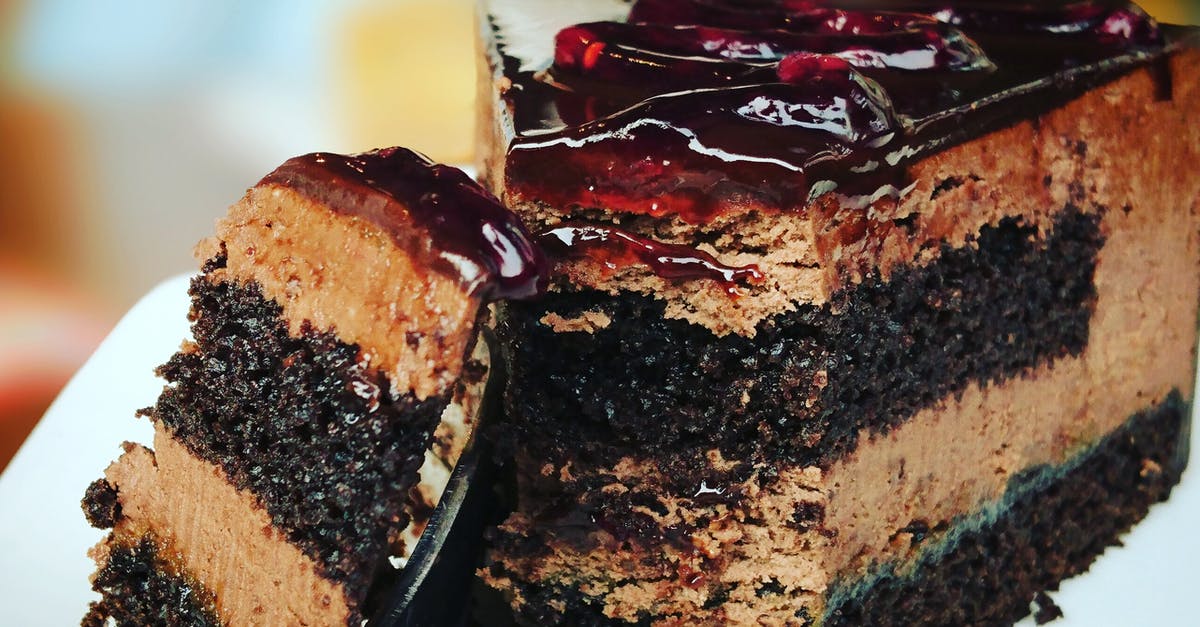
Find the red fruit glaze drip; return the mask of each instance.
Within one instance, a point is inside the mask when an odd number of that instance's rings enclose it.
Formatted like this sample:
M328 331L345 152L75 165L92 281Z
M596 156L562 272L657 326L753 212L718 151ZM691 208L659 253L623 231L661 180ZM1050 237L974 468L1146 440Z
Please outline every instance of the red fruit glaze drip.
M397 244L416 254L432 254L442 270L458 275L466 290L485 299L520 298L536 295L545 286L548 269L541 253L517 218L461 170L429 161L426 157L406 148L389 148L350 156L328 153L314 153L290 159L260 182L290 187L328 205L333 211L366 219L385 231Z
M710 279L722 284L728 294L735 296L739 294L738 284L759 284L765 278L755 265L736 267L724 265L708 254L690 247L659 242L608 225L567 224L540 233L536 239L551 258L570 259L588 259L614 269L638 263L646 266L658 276L673 280Z

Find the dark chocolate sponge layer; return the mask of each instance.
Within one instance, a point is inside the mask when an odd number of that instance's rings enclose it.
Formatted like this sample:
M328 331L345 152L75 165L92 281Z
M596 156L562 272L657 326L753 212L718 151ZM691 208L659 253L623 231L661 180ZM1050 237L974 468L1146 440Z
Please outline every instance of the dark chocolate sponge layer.
M122 509L118 497L117 488L103 478L94 481L89 485L81 502L85 516L91 526L100 529L111 529L122 516Z
M85 627L103 627L112 618L117 625L160 625L202 627L219 627L221 623L216 619L212 594L201 586L183 577L175 575L160 556L158 547L149 536L145 536L134 545L113 545L107 561L97 574L92 589L102 594L102 600L92 603L81 624Z
M949 541L946 550L926 552L908 571L916 576L903 577L888 568L829 610L824 626L1010 625L1030 613L1030 603L1067 578L1083 573L1107 547L1119 544L1119 536L1143 518L1153 504L1166 500L1186 464L1190 406L1175 392L1161 404L1138 413L1077 460L1068 462L1070 468L1047 482L1042 475L1047 469L1035 467L1011 479L1002 502L1009 505L992 524L964 532ZM519 592L527 602L520 615L489 623L540 625L626 625L606 617L577 590L568 586L523 585ZM800 624L813 624L802 609L797 615ZM1038 603L1048 614L1053 612L1049 603Z
M829 613L825 626L892 625L1009 625L1029 614L1031 603L1041 591L1056 589L1060 581L1086 571L1095 558L1145 515L1152 504L1166 500L1186 465L1189 407L1175 391L1162 404L1139 413L1087 455L1084 461L1047 485L1037 485L1043 469L1033 468L1011 479L1005 499L1011 503L995 524L960 535L946 554L927 553L912 569L917 577L902 577L890 572ZM1051 614L1053 605L1038 603Z
M387 562L389 534L397 532L408 522L403 506L409 489L414 483L432 432L448 402L449 395L418 401L410 393L395 397L384 374L358 363L359 348L305 327L300 337L290 337L278 305L263 298L256 286L209 282L203 275L192 282L194 350L183 349L158 371L169 383L155 406L143 411L162 424L196 456L222 468L236 487L253 492L268 511L274 524L321 567L326 578L345 583L351 603L363 603L363 593L381 567L390 572ZM219 258L205 266L210 270L220 265Z
M535 443L555 460L586 458L602 464L636 451L670 451L670 458L702 458L702 451L716 447L730 460L778 460L793 464L825 464L854 449L859 430L886 431L969 384L1000 381L1058 357L1079 354L1087 344L1089 323L1096 296L1092 277L1102 239L1098 216L1067 206L1046 238L1039 241L1036 228L1008 220L983 229L971 246L942 249L939 258L925 266L896 269L886 281L877 275L839 292L824 307L802 306L761 323L754 338L732 335L717 337L698 325L663 317L664 304L633 292L612 296L592 291L551 293L540 301L508 303L500 320L513 391L508 398L514 441ZM552 311L567 319L587 311L603 311L613 322L593 332L557 333L539 320ZM686 467L667 470L692 491L702 478Z

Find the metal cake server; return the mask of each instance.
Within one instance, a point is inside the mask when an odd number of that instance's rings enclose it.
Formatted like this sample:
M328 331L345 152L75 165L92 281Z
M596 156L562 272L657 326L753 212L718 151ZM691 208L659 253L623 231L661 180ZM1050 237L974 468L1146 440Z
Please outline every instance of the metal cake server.
M487 438L480 435L480 430L492 423L501 409L505 375L494 336L486 327L481 334L489 353L489 372L469 440L425 529L414 547L409 561L386 591L375 601L379 604L368 623L372 626L402 627L467 625L470 621L471 599L475 570L479 565L484 543L484 530L495 518L500 503L493 480L497 472Z

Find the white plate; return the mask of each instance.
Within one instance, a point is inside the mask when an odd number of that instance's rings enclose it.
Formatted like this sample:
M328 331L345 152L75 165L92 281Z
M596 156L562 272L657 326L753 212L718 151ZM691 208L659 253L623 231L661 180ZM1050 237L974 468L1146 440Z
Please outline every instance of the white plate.
M148 421L134 418L136 409L153 404L163 384L152 372L174 352L187 334L187 277L177 277L159 285L130 310L86 364L67 385L0 478L0 625L77 625L94 596L87 582L93 567L85 552L104 535L87 525L78 505L85 489L120 452L121 441L149 442L152 433ZM1168 503L1154 507L1145 521L1123 539L1125 546L1110 548L1086 574L1066 582L1053 597L1067 616L1054 626L1200 625L1200 600L1196 586L1200 547L1200 483L1190 469ZM1193 450L1200 450L1200 438L1193 432Z

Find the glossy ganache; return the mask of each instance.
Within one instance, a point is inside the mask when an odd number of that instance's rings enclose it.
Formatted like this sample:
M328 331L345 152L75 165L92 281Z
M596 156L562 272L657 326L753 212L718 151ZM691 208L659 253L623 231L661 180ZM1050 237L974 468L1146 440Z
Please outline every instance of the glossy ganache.
M787 55L803 52L837 56L860 68L888 68L913 71L930 70L957 72L992 69L992 64L977 45L957 29L922 15L873 13L848 15L843 11L827 11L803 32L778 29L746 30L708 26L598 22L574 26L561 31L556 38L556 57L550 73L567 87L581 79L609 82L618 87L652 89L675 87L691 88L774 81L774 66Z
M694 222L708 220L735 197L762 208L799 205L810 200L810 192L848 166L867 174L876 167L902 128L883 89L838 57L800 53L777 66L791 80L718 89L701 89L654 97L620 113L547 135L530 136L512 143L508 156L510 185L519 173L536 176L534 186L516 184L514 193L528 193L555 206L576 205L603 207L610 210L653 215L677 215Z
M509 147L505 175L513 200L542 202L564 212L580 206L622 213L676 217L700 225L727 211L797 211L818 197L833 193L842 205L866 206L884 196L900 197L910 183L905 166L918 158L1052 108L1094 86L1162 56L1170 44L1157 24L1135 5L1121 2L1052 2L1039 5L989 2L898 2L864 2L688 0L638 0L625 22L595 22L568 27L557 35L554 65L542 71L517 73L506 97L513 101L515 137Z
M262 180L261 184L287 186L326 204L336 212L368 220L383 229L402 248L420 254L434 254L442 270L459 277L467 291L484 299L521 298L536 295L545 285L548 268L542 254L517 218L458 168L433 163L424 156L405 148L389 148L353 155L314 153L292 158Z

